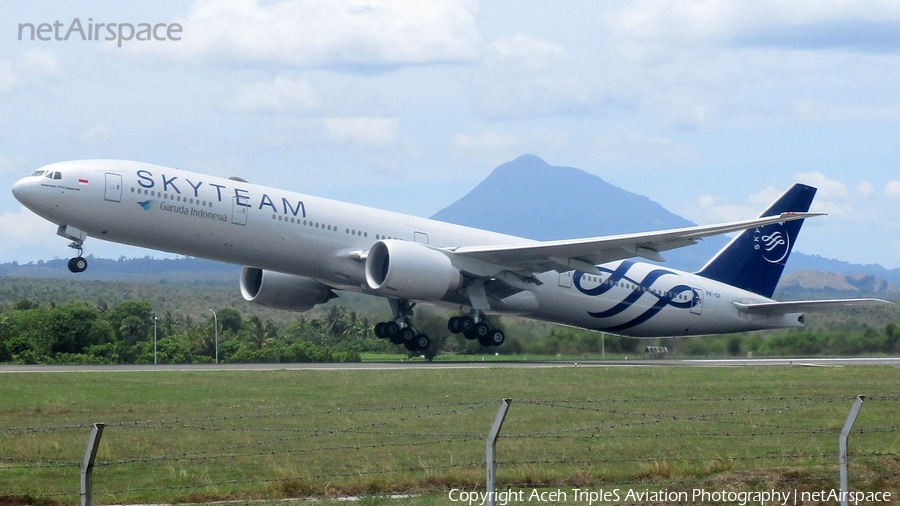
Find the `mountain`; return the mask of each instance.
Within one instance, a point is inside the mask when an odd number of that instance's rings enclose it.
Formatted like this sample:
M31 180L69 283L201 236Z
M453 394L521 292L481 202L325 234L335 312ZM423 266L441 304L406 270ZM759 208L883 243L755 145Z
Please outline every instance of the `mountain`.
M615 186L596 176L576 168L552 166L537 156L525 154L496 168L490 175L467 194L449 206L433 214L433 219L540 240L549 240L611 235L691 226L696 224L669 211L650 199ZM689 270L697 270L728 242L724 237L711 237L693 247L663 253L669 265Z
M462 198L434 214L432 218L453 223L481 228L538 240L552 240L606 235L690 226L694 223L670 212L652 200L612 185L598 177L576 168L552 166L537 156L527 154L497 167L488 177ZM862 265L793 252L785 269L786 274L806 270L814 270L845 275L862 274L900 285L900 269L889 270L879 265ZM727 238L719 236L708 238L693 246L663 253L666 265L688 271L698 270L728 242Z

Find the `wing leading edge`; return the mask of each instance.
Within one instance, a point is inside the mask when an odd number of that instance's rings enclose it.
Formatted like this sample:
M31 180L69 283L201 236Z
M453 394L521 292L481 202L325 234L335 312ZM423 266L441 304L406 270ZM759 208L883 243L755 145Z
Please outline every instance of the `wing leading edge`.
M574 269L597 274L595 265L637 256L656 261L664 261L660 252L691 245L705 237L773 224L819 216L824 213L788 213L748 220L659 231L590 238L507 245L463 247L445 249L453 261L465 270L465 264L476 264L482 268L472 270L473 274L484 276L497 276L502 270L530 278L533 273L554 270L563 272ZM496 267L496 272L485 272L485 268L490 265Z

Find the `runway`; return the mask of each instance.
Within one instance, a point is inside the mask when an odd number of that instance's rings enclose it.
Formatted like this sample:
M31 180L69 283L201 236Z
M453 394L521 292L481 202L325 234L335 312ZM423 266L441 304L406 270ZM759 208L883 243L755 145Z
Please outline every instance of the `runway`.
M900 367L900 357L864 357L860 358L769 358L747 359L619 360L549 361L489 361L453 362L445 361L427 362L421 361L399 362L333 363L263 364L198 364L132 365L0 365L0 373L145 372L179 371L184 372L227 371L325 371L455 369L526 368L617 367L835 367L880 366Z

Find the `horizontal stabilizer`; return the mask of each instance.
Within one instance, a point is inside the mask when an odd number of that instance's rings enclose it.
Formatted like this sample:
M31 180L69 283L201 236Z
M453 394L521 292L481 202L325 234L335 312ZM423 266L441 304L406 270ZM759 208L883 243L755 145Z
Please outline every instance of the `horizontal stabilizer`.
M887 304L893 304L892 302L875 298L858 298L856 299L842 299L820 300L776 302L756 303L747 303L733 302L733 305L742 312L750 314L758 314L773 315L793 313L798 313L836 309L844 307L854 307Z

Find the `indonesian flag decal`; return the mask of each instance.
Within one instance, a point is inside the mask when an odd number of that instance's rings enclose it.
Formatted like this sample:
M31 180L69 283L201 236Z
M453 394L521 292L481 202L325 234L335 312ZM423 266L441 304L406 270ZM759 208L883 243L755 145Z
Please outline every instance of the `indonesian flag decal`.
M89 181L88 180L88 179L83 178L79 178L78 181L79 184L83 185L87 185Z

